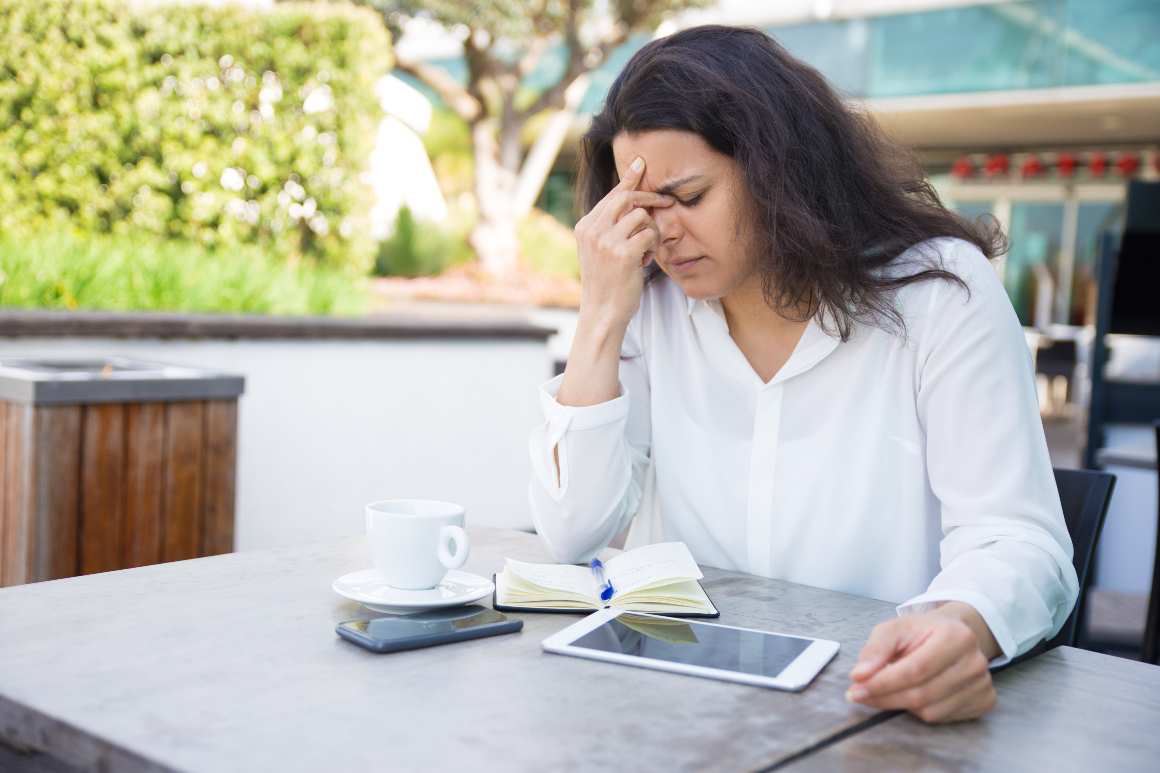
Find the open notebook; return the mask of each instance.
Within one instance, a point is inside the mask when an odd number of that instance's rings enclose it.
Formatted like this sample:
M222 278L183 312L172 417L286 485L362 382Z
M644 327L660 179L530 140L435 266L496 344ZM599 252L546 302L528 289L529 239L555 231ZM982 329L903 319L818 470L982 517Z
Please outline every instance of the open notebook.
M718 617L719 613L699 582L703 575L684 543L668 542L648 545L618 554L603 564L604 585L590 566L562 564L536 564L507 559L503 570L496 574L493 606L500 611L585 612L608 606L629 610L687 617ZM609 584L611 588L606 602L600 596Z

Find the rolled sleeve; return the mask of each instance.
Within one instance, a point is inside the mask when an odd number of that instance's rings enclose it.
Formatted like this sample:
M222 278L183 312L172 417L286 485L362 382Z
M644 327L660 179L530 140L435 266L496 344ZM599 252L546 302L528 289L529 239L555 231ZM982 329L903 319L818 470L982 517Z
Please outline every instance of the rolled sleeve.
M541 485L552 493L557 501L564 496L568 482L570 465L565 462L564 455L569 451L560 441L570 432L581 432L605 429L617 435L622 434L628 414L630 397L623 384L620 385L620 395L612 400L589 406L566 406L557 402L556 396L564 378L562 373L540 387L540 401L545 423L532 433L531 450L534 463L533 469ZM556 480L555 450L560 454L559 468L560 480Z
M563 373L542 385L540 389L540 401L542 411L547 421L550 435L557 440L569 426L579 430L591 429L623 420L628 416L629 400L624 384L620 384L620 395L612 400L589 406L566 406L557 402L556 397L563 380Z
M624 354L620 364L620 394L616 398L591 406L563 406L555 399L564 377L560 375L540 387L539 395L544 421L531 432L529 449L532 465L529 500L533 524L556 560L571 563L588 561L628 525L640 504L650 451L649 389L646 366L640 351L635 325L629 327Z

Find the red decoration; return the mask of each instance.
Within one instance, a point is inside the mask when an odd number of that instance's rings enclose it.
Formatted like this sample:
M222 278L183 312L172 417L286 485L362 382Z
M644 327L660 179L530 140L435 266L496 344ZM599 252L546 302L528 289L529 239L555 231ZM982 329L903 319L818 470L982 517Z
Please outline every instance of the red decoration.
M1044 165L1036 155L1032 154L1026 157L1021 167L1021 173L1024 178L1030 178L1035 177L1041 174L1045 171Z
M1135 153L1124 153L1119 156L1116 163L1116 167L1120 174L1126 177L1133 175L1139 170L1140 164L1140 159Z
M1059 175L1063 177L1073 177L1078 164L1076 157L1069 153L1059 153L1056 164Z
M1160 175L1160 153L1153 152L1152 159L1154 168L1157 174Z
M1090 156L1088 163L1088 167L1089 171L1093 177L1102 177L1107 170L1107 159L1104 153L1097 151Z
M970 177L975 173L974 165L968 156L963 156L954 162L951 168L952 175L960 179L965 179Z
M984 165L984 171L988 177L993 177L999 175L1008 173L1010 166L1010 160L1008 156L1004 154L994 154L987 158Z

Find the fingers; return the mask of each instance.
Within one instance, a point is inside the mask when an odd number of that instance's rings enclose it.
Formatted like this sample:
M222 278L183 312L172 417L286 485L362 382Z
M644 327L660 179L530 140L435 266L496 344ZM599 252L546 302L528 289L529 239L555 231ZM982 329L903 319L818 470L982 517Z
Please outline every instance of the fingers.
M672 196L637 189L643 177L645 162L638 156L630 165L625 174L596 207L598 218L603 220L609 225L618 221L623 214L635 207L668 207L676 202Z
M644 228L651 227L656 228L655 224L650 214L647 210L640 208L633 208L613 226L613 233L626 239L635 234Z
M927 723L944 723L976 719L994 708L997 702L997 694L990 679L987 679L964 689L956 691L943 700L921 708L912 712L916 717Z
M635 258L639 258L642 265L647 265L646 256L654 249L659 242L659 234L654 226L647 227L634 235L626 241L626 255Z
M608 225L616 222L620 216L628 207L624 202L626 195L640 192L635 190L643 178L644 160L637 156L631 163L625 174L613 188L604 197L596 206L593 211L597 219Z
M887 664L860 683L861 694L870 697L887 695L925 684L948 669L973 651L978 652L978 647L969 630L964 626L943 626L933 631L917 646L912 648L902 656Z
M607 214L612 222L617 222L622 216L636 208L647 208L668 207L673 205L676 201L672 197L647 191L634 191L620 192L609 201Z
M859 660L851 672L851 678L858 683L871 677L892 660L901 646L904 627L907 621L902 617L879 624L873 629L869 638L859 654Z
M652 209L672 206L676 202L675 197L637 189L644 174L644 161L638 157L632 163L619 183L586 215L576 224L575 231L581 254L581 261L596 259L611 259L616 262L647 264L653 251L660 242L660 230L652 216Z
M861 655L861 661L851 674L854 682L846 694L850 700L878 709L903 709L928 722L941 722L978 717L993 707L995 698L987 657L982 652L975 634L965 623L947 618L932 619L928 616L916 616L910 619L902 618L882 624L873 631Z
M918 715L963 693L977 690L980 684L990 685L991 681L985 658L977 652L959 658L929 678L907 684L897 691L865 695L866 685L856 684L850 690L851 698L864 705L881 709L905 709ZM915 653L904 658L899 664L919 656ZM947 709L954 708L959 704L948 704Z
M653 221L644 210L636 210L641 214L634 214L631 219L627 218L609 230L604 232L595 242L596 254L604 256L605 260L628 263L640 261L645 252L655 247L659 242L659 231Z
M630 164L624 176L612 190L612 192L628 191L636 189L643 176L645 163L642 157L636 157Z

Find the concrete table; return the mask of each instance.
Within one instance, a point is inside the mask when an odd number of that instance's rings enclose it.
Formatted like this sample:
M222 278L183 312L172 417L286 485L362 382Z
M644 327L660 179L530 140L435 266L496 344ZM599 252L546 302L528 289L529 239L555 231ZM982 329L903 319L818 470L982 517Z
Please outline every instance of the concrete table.
M650 770L753 769L772 765L874 720L875 712L844 701L848 672L873 624L894 614L889 603L707 568L705 585L722 612L721 622L837 639L843 649L807 691L795 694L542 653L540 641L579 618L570 615L526 614L522 633L388 655L371 654L335 637L335 623L364 615L361 607L335 595L329 585L339 575L371 565L362 537L318 545L232 554L0 589L0 770L20 765L53 771L56 759L90 770L287 771L374 770ZM520 532L475 529L467 571L489 575L508 557L548 561L538 537Z
M907 715L900 715L860 732L786 766L787 771L841 771L873 773L884 770L907 771L1019 770L1024 771L1155 771L1160 755L1160 667L1062 646L995 675L999 699L997 709L979 721L946 726L927 726Z

